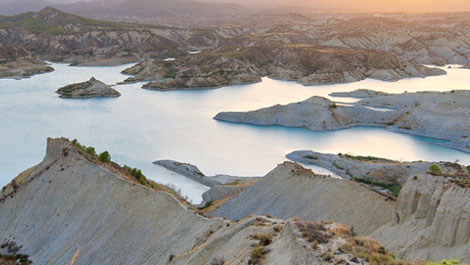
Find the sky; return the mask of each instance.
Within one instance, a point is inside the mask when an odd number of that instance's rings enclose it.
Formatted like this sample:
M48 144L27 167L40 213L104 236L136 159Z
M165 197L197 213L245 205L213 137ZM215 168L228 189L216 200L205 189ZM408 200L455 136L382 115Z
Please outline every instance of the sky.
M221 0L227 2L242 3L250 5L256 4L266 7L278 5L297 5L308 6L309 8L322 9L326 9L362 11L380 11L384 12L388 11L392 12L397 11L432 12L449 11L470 11L470 0ZM214 2L218 0L210 0Z

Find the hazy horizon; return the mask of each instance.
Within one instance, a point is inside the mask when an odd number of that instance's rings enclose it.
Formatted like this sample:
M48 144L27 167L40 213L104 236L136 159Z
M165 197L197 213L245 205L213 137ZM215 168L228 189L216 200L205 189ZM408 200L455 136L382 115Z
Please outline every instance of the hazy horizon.
M310 9L323 10L359 11L398 12L425 12L466 11L470 11L470 1L466 0L450 0L446 1L440 0L386 0L379 1L373 0L350 0L346 2L343 0L205 0L203 1L218 2L226 2L239 4L247 6L254 6L268 8L275 8L281 6L306 7Z
M187 1L225 3L231 3L240 5L251 8L275 9L281 7L301 7L305 11L346 11L359 12L363 11L390 12L454 12L470 11L470 1L466 0L450 0L446 1L440 0L384 0L380 1L372 0L350 0L346 2L343 0L189 0ZM67 4L75 2L99 2L107 4L123 2L127 0L44 0L52 4ZM0 4L12 3L15 0L0 0ZM173 1L171 0L152 0L158 2Z

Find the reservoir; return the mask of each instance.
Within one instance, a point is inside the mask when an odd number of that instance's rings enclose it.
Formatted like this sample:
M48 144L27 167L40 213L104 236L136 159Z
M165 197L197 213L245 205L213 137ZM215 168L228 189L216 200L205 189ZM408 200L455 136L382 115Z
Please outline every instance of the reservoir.
M458 161L465 165L470 165L470 154L439 146L441 140L389 132L380 128L361 127L331 132L314 132L300 128L266 127L219 122L212 119L220 111L244 111L301 101L315 95L327 97L343 103L355 102L350 98L332 98L327 95L333 92L346 92L358 89L369 89L392 93L469 89L470 77L467 70L454 68L446 70L448 75L435 77L406 79L396 82L384 82L370 79L354 83L306 87L295 83L264 78L261 83L227 87L211 90L159 92L141 89L142 83L114 86L123 95L118 98L78 99L60 99L54 91L65 85L89 80L92 76L110 85L123 81L127 78L121 71L131 65L112 67L72 67L62 64L52 64L56 71L21 80L0 79L0 186L5 185L22 171L40 162L44 156L47 137L77 138L81 144L95 147L97 152L110 151L113 161L142 169L146 176L160 183L172 185L195 203L199 202L206 187L152 164L155 160L170 159L196 164L206 175L225 174L237 176L262 176L285 160L284 155L295 150L310 150L329 153L347 153L355 155L368 155L406 161L424 160L431 161Z

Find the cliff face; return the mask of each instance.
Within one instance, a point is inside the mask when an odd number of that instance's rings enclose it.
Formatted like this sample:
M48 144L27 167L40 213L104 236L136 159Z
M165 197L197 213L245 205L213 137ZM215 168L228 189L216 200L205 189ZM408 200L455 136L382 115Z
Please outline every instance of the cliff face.
M286 162L275 169L251 187L219 208L214 211L214 215L232 219L242 219L251 214L268 214L285 219L293 217L314 221L323 220L333 220L353 227L356 232L363 234L369 234L390 221L393 207L393 202L373 191L355 182L330 178L325 176L318 176L296 164Z
M454 179L428 175L421 175L409 179L401 191L395 207L394 220L371 235L382 242L398 255L409 258L439 260L445 258L456 258L464 262L470 262L469 240L470 236L470 196L467 188L463 188L453 183Z

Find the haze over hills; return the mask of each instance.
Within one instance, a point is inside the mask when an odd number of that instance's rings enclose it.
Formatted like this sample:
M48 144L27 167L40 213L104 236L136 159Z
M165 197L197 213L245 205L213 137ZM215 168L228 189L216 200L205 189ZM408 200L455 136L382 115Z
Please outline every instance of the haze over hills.
M231 3L212 3L187 0L176 0L172 1L160 0L101 0L85 1L59 0L53 1L37 0L20 0L14 1L6 0L0 1L0 15L14 15L29 12L36 12L48 6L54 7L64 11L92 18L112 20L121 20L139 22L166 24L191 24L195 21L211 22L236 18L249 12L245 8Z

